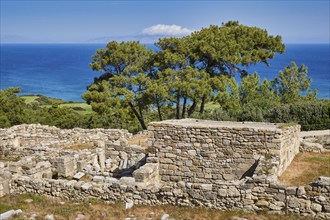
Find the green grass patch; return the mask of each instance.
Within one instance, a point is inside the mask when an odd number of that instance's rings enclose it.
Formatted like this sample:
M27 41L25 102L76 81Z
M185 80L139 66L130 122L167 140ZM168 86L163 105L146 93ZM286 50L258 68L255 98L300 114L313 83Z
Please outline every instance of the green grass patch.
M59 107L66 107L71 108L76 112L83 115L93 113L92 106L87 104L88 103L80 102L71 102L69 103L65 103L57 105ZM54 105L41 105L41 107L46 108L50 108Z
M25 96L21 96L22 100L23 98L26 104L29 104L33 102L37 99L39 98L39 96L33 95L29 95Z
M88 103L80 102L73 102L75 103L70 103L60 104L59 107L69 107L75 109L77 111L85 111L89 113L92 112L92 106L87 104ZM81 110L78 110L79 109Z

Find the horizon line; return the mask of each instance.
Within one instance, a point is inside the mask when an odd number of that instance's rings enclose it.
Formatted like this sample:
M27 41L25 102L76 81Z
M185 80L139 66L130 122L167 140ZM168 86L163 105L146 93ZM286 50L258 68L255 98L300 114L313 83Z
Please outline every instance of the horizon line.
M9 44L16 45L24 45L22 44L28 45L26 44L33 45L38 45L45 44L43 45L64 44L91 44L89 45L96 44L107 44L113 41L108 41L110 42L0 42L0 45ZM282 42L285 44L330 44L330 42ZM142 44L154 44L157 42L151 42L145 43L138 41L134 41L136 42L138 42ZM116 41L119 42L132 42L130 41ZM135 40L131 40L133 41Z

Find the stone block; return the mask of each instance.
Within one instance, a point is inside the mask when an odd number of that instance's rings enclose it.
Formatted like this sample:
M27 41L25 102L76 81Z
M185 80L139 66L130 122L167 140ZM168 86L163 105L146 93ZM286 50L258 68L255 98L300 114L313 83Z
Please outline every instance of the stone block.
M135 178L136 182L141 182L148 183L159 180L158 179L158 171L159 167L158 163L148 163L133 172L133 177Z
M73 177L73 179L78 180L80 180L84 175L85 177L85 173L81 172L76 173Z
M15 215L19 214L23 212L21 209L17 209L19 210L10 210L1 214L0 215L0 220L3 220L8 219Z
M322 210L322 205L316 203L312 203L311 205L311 209L316 212L321 212Z
M88 182L86 184L85 182L82 186L81 184L81 189L85 191L89 190L93 185L92 183Z
M105 178L104 176L94 176L93 179L94 182L104 182Z

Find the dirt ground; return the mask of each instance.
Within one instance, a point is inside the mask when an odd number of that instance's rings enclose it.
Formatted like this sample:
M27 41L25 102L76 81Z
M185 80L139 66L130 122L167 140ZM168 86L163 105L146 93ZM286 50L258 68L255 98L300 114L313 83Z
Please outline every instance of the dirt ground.
M330 153L298 153L290 165L282 175L279 179L284 184L289 186L304 185L317 180L319 176L330 176Z

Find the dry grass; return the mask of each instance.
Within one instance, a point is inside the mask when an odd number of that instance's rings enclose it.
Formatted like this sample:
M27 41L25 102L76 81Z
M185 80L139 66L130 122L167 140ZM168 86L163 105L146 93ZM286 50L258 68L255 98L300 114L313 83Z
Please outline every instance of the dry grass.
M134 136L133 138L128 139L128 143L134 145L132 144L143 146L141 147L147 148L148 146L148 136L146 135L136 135L138 136Z
M304 185L310 182L317 180L319 176L330 176L330 153L298 153L290 165L282 175L279 179L284 184L292 186L295 185Z
M64 149L75 150L91 149L95 148L93 143L84 143L82 144L76 144L68 146L66 146L60 147Z
M289 220L300 219L311 219L304 217L300 217L293 215L288 215L284 216L272 214L260 213L245 213L241 211L221 211L198 208L189 208L177 207L168 205L164 206L144 206L136 205L130 210L124 210L124 203L110 204L101 200L86 200L82 201L53 199L48 197L30 194L26 194L22 195L13 195L0 198L0 214L11 209L22 209L23 213L11 219L24 219L29 218L32 214L36 214L36 220L43 219L48 214L53 214L56 220L73 219L80 213L84 215L86 219L91 219L95 220L102 219L107 219L112 220L123 219L130 216L134 216L138 219L145 219L149 218L154 219L160 219L164 213L169 214L171 218L178 220L181 219L193 220L226 219L230 219L234 216L242 217L251 220L280 220L285 219ZM28 203L24 200L32 198L33 202Z

